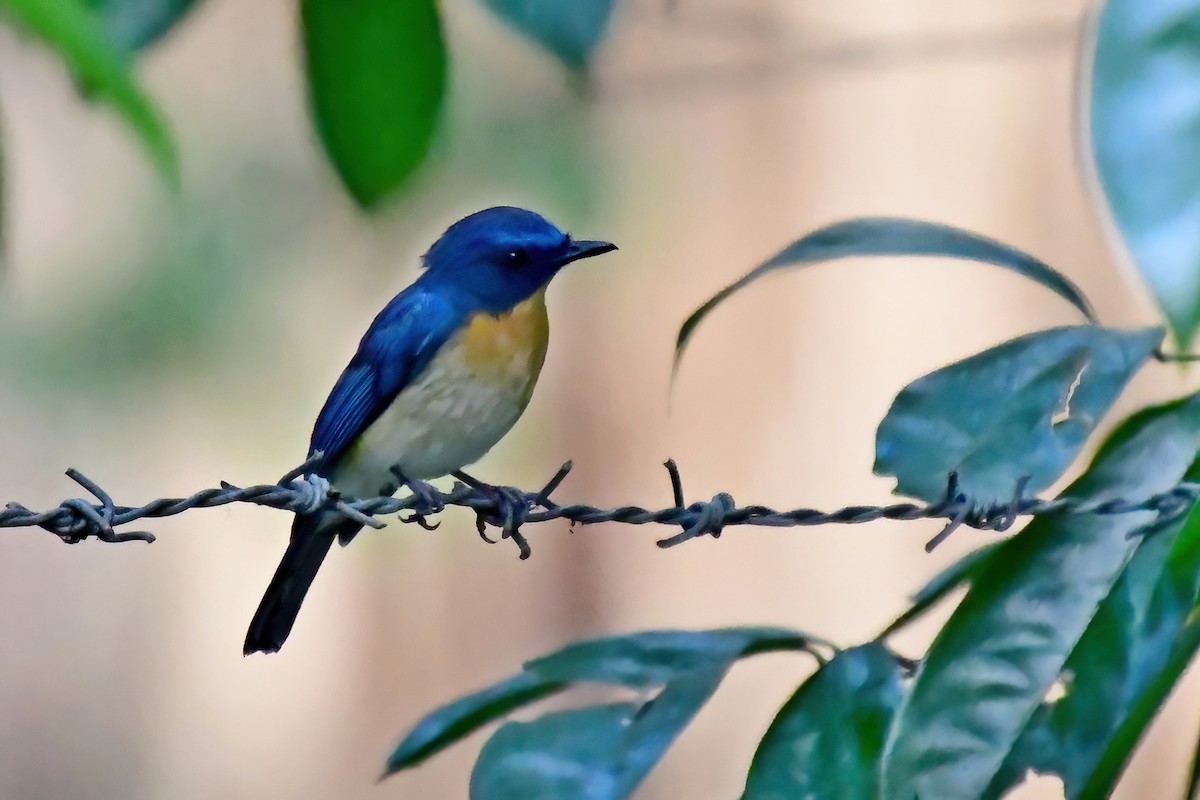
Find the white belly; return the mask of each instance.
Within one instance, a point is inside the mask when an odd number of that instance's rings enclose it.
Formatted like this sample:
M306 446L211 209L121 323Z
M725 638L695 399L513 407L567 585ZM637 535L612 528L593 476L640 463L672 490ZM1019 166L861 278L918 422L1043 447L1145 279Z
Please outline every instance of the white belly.
M545 340L503 348L503 358L491 360L484 368L471 355L465 336L460 335L443 347L413 384L405 388L391 405L366 431L329 477L334 487L351 496L367 496L394 491L397 483L393 467L409 478L424 480L442 476L476 462L508 432L526 408L545 355Z

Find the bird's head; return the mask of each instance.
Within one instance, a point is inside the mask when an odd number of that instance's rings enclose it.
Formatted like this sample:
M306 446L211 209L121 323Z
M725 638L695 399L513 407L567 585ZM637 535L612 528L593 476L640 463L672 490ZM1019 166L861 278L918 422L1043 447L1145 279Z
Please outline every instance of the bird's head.
M616 250L616 245L602 241L575 240L537 213L514 207L494 207L470 215L453 224L433 245L423 258L427 279L450 287L480 310L496 313L506 312L528 298L546 284L561 268L574 261Z

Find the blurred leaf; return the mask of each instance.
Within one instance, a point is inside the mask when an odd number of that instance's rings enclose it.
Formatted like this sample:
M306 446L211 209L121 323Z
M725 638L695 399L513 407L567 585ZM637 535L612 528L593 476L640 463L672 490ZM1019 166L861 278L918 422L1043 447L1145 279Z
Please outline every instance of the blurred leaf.
M83 86L112 105L140 137L154 164L166 180L174 187L179 183L179 168L174 144L159 110L135 83L129 67L122 54L109 43L97 19L77 0L0 0L0 17L6 15L21 27L39 38L62 59Z
M1193 513L1143 541L1069 657L1063 669L1064 696L1039 707L1011 754L1003 774L993 784L993 796L1022 777L1028 768L1062 777L1068 798L1108 796L1130 752L1118 745L1114 748L1108 743L1149 688L1161 676L1176 681L1180 674L1163 675L1168 668L1200 591L1200 515ZM1200 477L1200 470L1194 464L1186 478L1193 481ZM1195 644L1181 663L1185 665L1194 651Z
M910 800L914 797L978 797L987 789L1021 732L1046 695L1138 543L1134 534L1156 518L1151 512L1037 518L1015 536L1005 541L976 577L968 593L935 640L890 733L884 768L884 800ZM1088 471L1067 490L1066 495L1097 500L1147 497L1174 487L1195 460L1200 444L1200 399L1200 394L1136 419L1137 428L1118 430L1119 444L1105 449Z
M685 347L701 321L727 298L764 276L786 267L806 266L824 261L861 256L941 256L988 263L1006 268L1039 283L1068 301L1090 321L1095 322L1094 312L1078 288L1064 276L1034 257L998 241L947 225L908 219L879 217L847 220L823 227L794 242L779 253L715 295L688 317L677 335L675 362L677 368Z
M246 404L245 393L220 392L220 385L263 373L256 365L255 348L286 349L285 308L275 301L297 284L296 265L304 265L309 239L296 233L313 223L328 205L279 201L279 197L300 197L291 173L271 162L240 159L233 153L220 168L207 171L190 183L187 214L146 197L146 204L128 211L142 243L135 249L97 247L85 252L70 247L60 262L48 264L48 274L79 275L81 280L56 280L56 290L38 297L0 297L0 374L42 408L65 419L86 419L89 407L122 416L168 393L184 391L211 411L225 402L231 415Z
M85 4L100 18L102 28L111 42L130 52L141 49L157 40L184 16L195 4L196 0L84 0Z
M614 4L613 0L483 0L500 18L520 32L541 45L572 69L585 68L593 50L603 37L608 29Z
M523 672L507 680L481 691L459 699L431 713L421 720L396 748L388 760L385 775L413 766L491 722L520 707L544 698L565 688L565 683L546 680L527 672Z
M1034 494L1049 485L1063 473L1130 378L1162 341L1162 329L1123 331L1091 325L1052 329L1020 337L919 378L900 392L877 431L875 474L896 476L898 493L937 503L945 496L947 475L957 473L959 490L971 499L985 505L1011 498L1020 479L1028 478L1027 490Z
M585 97L575 95L540 99L539 103L515 105L493 96L465 98L455 116L455 156L444 177L439 174L439 191L452 198L464 191L497 191L535 197L566 220L586 220L594 217L603 197L611 192L612 177L596 136L594 104Z
M470 793L471 800L619 800L630 796L680 732L714 692L725 673L725 668L706 668L685 673L670 681L657 696L643 704L622 703L547 714L530 722L510 722L501 727L483 748L471 776Z
M663 630L601 638L574 643L557 652L528 662L524 668L546 680L565 681L595 681L639 688L664 684L682 672L719 666L744 656L779 650L810 650L814 643L826 644L821 640L786 629L745 627L699 631Z
M364 208L371 208L400 187L426 157L434 137L446 89L447 57L436 3L432 0L302 0L301 7L309 86L315 123L327 152L348 190Z
M7 240L7 219L5 171L6 164L5 157L5 138L3 124L0 125L0 278L6 273L8 249ZM0 115L0 122L3 123L3 115Z
M1091 144L1097 172L1114 219L1139 268L1165 314L1180 347L1187 347L1200 323L1200 164L1195 155L1200 146L1200 7L1192 0L1107 0L1097 23L1090 91Z
M759 745L749 771L743 800L822 800L826 798L874 800L879 793L879 766L888 727L904 693L900 668L891 653L882 644L874 643L843 651L806 681L779 712Z
M971 581L991 558L1003 542L998 540L971 551L936 575L912 597L912 605L887 627L879 637L884 638L915 620L960 586Z
M255 270L266 257L259 249L238 253L231 242L229 229L213 219L181 232L176 238L155 247L99 289L83 292L63 292L57 308L28 311L20 307L0 315L0 336L11 346L0 350L0 366L28 390L39 390L44 403L82 402L91 405L106 393L139 395L171 373L194 373L228 361L242 346L240 336L262 316L261 307L256 309L251 291L262 270ZM84 268L108 275L115 266L99 258L83 262Z

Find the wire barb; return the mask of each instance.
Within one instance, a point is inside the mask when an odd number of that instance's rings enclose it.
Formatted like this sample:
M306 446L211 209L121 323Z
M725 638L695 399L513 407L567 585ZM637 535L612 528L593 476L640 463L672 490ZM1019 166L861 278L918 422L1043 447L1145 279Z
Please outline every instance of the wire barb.
M1142 500L1063 497L1047 500L1027 496L1028 478L1018 481L1010 500L983 504L961 492L957 474L949 474L945 498L928 506L905 502L882 506L850 506L831 511L803 508L781 511L762 505L739 506L730 494L722 492L707 501L687 503L678 466L670 459L664 465L669 477L673 505L658 510L629 505L608 509L582 504L561 505L551 499L573 468L568 460L539 491L529 492L512 486L491 486L460 471L453 474L457 481L448 492L422 481L400 481L411 490L405 497L346 498L312 470L321 458L319 453L272 484L242 487L222 481L218 488L204 489L186 498L161 498L137 507L118 506L103 488L74 468L66 474L95 499L73 498L40 513L12 501L0 513L0 527L40 527L72 545L91 537L105 542L154 541L152 533L116 530L137 520L177 515L194 508L212 508L234 503L250 503L300 514L335 513L376 530L386 525L379 517L396 514L401 522L436 528L428 519L455 505L473 512L480 536L490 544L512 539L522 560L533 552L524 532L525 526L560 519L583 525L611 522L633 525L656 524L679 528L679 532L657 541L663 549L706 536L718 539L729 526L789 527L863 523L879 520L945 519L946 525L926 546L930 551L961 527L1006 532L1021 517L1078 514L1114 515L1151 511L1157 518L1134 535L1149 535L1188 513L1200 496L1200 483L1185 482ZM499 531L499 537L488 536L489 528Z

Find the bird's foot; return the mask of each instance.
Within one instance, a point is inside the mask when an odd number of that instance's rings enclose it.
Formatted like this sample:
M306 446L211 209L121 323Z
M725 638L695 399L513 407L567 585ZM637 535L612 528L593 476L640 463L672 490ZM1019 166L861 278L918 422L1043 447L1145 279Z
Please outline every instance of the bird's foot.
M444 510L445 506L440 492L432 485L423 481L408 478L399 470L393 467L392 471L402 486L410 491L414 499L410 514L407 518L401 515L400 520L405 523L415 523L424 529L431 531L435 530L440 526L440 522L430 522L428 517Z
M517 544L522 561L530 557L531 549L520 529L534 506L535 500L522 490L512 487L491 485L479 480L460 470L452 473L452 476L483 496L479 502L470 505L476 516L477 531L484 541L494 544L498 541L489 537L486 532L489 525L499 528L501 532L501 539L511 539Z

